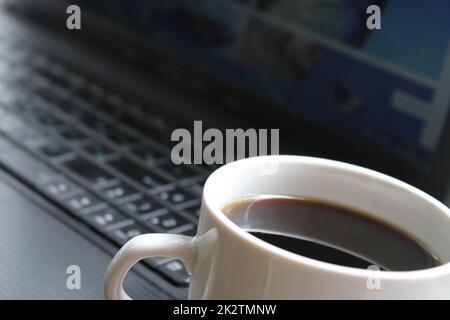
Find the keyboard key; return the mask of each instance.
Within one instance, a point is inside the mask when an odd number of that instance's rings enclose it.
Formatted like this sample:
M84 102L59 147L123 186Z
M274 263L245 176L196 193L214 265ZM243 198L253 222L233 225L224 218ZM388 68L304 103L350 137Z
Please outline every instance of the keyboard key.
M154 212L157 210L163 209L164 207L155 201L149 198L149 197L144 196L136 200L123 204L121 208L131 214L134 215L141 217L144 215Z
M193 200L197 200L197 196L195 196L180 188L175 188L175 189L164 191L156 195L156 197L160 199L173 205L181 206L187 202Z
M69 198L64 201L66 206L72 210L76 212L81 214L93 211L96 211L106 209L106 203L101 202L99 199L90 194L85 193Z
M170 133L164 133L160 131L154 127L149 124L146 124L145 127L141 128L140 131L142 134L157 142L158 142L166 146L169 141L170 143Z
M45 186L44 188L47 192L53 196L60 198L62 198L70 194L71 194L77 190L77 187L68 181L60 180L59 181L53 182Z
M169 183L155 173L152 172L148 169L128 159L122 158L121 159L115 160L109 163L113 167L124 174L148 188L150 188Z
M51 90L52 82L47 78L39 74L34 73L33 77L33 81L31 82L27 81L24 85L28 86L32 92L38 96L40 100L44 100L45 99L40 99L46 97L51 94Z
M138 143L139 141L137 137L131 134L122 131L118 129L114 122L106 126L100 130L97 131L98 134L120 146L124 146L124 147ZM120 123L120 119L118 119L117 122Z
M171 132L178 126L168 119L168 117L167 117L162 114L154 114L156 115L152 115L151 120L152 118L152 123L160 130L163 132Z
M80 144L89 140L88 136L79 130L74 128L70 128L60 133L62 137L66 139L69 142L75 144Z
M86 160L79 158L64 162L63 165L74 174L78 176L94 187L98 188L102 186L109 185L109 182L116 180L112 175L108 173L103 169L96 165Z
M121 115L120 119L121 123L123 123L127 125L131 128L156 141L162 141L167 143L170 139L169 131L166 133L161 132L161 131L147 121L145 121L129 113L127 114Z
M116 242L120 245L124 244L129 240L133 238L142 234L150 233L153 232L135 223L128 225L117 229L112 232L109 233L109 236Z
M95 143L84 148L84 150L96 158L97 161L103 161L108 157L114 154L114 151L110 148L103 144L97 143Z
M63 121L56 117L50 114L40 114L36 116L34 120L38 122L39 122L39 124L47 128L47 129L54 130L62 127L66 125Z
M180 227L184 227L188 225L192 225L190 222L178 215L173 212L166 212L168 213L155 214L143 222L153 228L158 228L163 231L167 231L180 228ZM188 229L188 227L185 228Z
M71 71L72 72L68 72L65 76L66 81L69 87L73 89L77 89L84 85L86 80L80 75Z
M131 135L121 132L119 132L116 130L112 131L107 131L104 135L105 137L116 144L121 147L127 147L134 144L138 143L139 140L135 137Z
M72 97L72 93L68 83L67 82L65 78L61 78L57 81L52 82L52 88L51 92L57 101L67 101L71 99Z
M46 56L39 53L34 53L36 54L32 55L29 61L31 67L38 69L47 69L50 63L51 63L50 59Z
M41 102L46 100L40 99L39 98L26 103L17 105L17 110L21 112L20 116L30 121L39 122L39 119L44 119L48 116L50 116L50 112L45 110L46 109L48 104L46 103ZM44 121L46 120L41 120Z
M66 147L56 143L52 143L44 146L40 148L40 152L44 154L46 157L51 158L55 158L70 153L71 151L70 149Z
M103 92L101 97L100 98L96 103L96 109L103 112L107 114L111 117L113 117L117 118L123 114L124 110L122 103L118 97L114 96L106 96L109 94L105 92Z
M189 186L189 190L191 190L196 193L200 195L203 193L203 184L196 184Z
M80 112L76 117L78 121L79 121L89 128L97 132L105 129L108 127L108 123L91 113L92 112L86 111L88 112Z
M32 114L33 109L37 108L34 100L33 103L28 102L24 103L21 103L14 106L14 109L10 109L10 111L14 112L18 115L23 118L28 118L29 120L30 116L28 115Z
M120 185L109 187L98 192L101 194L110 201L116 201L137 193L137 190L125 184L121 183Z
M81 117L83 113L83 102L79 99L75 97L72 97L70 101L66 101L57 103L54 103L55 108L56 107L62 112L71 117L75 119L77 119Z
M109 132L116 130L114 124L104 122L94 127L91 127L91 130L93 130L97 133L96 134L104 138L106 137L106 133Z
M105 210L89 214L85 216L85 219L92 225L103 230L110 230L114 229L114 227L120 223L126 222L127 220L132 221L126 217L122 214L113 209L110 208Z
M139 131L147 126L143 120L130 113L125 113L120 119L121 123L125 124L131 128L136 130Z
M20 108L23 113L22 112L21 116L33 121L38 122L39 122L39 119L44 119L50 116L50 112L46 110L40 106L43 100L41 99L37 99L27 104L26 105L22 104L17 108L20 110Z
M78 88L76 94L81 98L87 101L93 101L97 102L101 97L103 94L103 90L101 87L97 86L91 82L87 81L85 81L84 85Z
M196 177L200 174L198 173L187 166L185 165L175 165L170 162L164 164L162 164L157 167L162 170L178 180Z
M155 161L160 158L164 157L164 153L162 151L158 150L154 147L153 147L146 145L144 146L140 146L132 150L133 153L140 158L150 166L154 165Z
M53 62L49 68L48 71L55 77L59 80L61 80L66 77L67 73L68 73L68 69L64 66L58 63Z
M196 205L191 207L185 208L184 207L183 211L194 217L198 219L200 215L201 209L199 205Z
M162 272L163 274L176 284L181 286L185 286L189 284L190 278L189 274L186 271L182 262L178 260L174 260L162 265L162 266L158 267L158 271Z
M37 77L34 79L39 79L37 83L33 83L33 85L31 88L32 91L34 96L38 97L40 100L44 100L56 106L59 104L57 100L57 95L56 97L53 93L53 86L52 82L48 81L48 79L41 77Z

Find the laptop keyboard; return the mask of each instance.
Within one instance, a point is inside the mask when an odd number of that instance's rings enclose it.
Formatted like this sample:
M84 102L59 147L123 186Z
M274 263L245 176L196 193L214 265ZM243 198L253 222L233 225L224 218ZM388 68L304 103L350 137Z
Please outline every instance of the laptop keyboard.
M180 122L139 101L135 101L90 79L30 48L2 40L0 44L0 135L20 148L14 155L3 154L0 159L3 165L54 201L119 247L135 236L146 233L173 233L193 236L196 232L202 186L212 168L201 166L176 166L171 163L169 146L171 130L181 126ZM143 260L146 265L177 286L188 286L189 278L180 261L169 258L156 257Z

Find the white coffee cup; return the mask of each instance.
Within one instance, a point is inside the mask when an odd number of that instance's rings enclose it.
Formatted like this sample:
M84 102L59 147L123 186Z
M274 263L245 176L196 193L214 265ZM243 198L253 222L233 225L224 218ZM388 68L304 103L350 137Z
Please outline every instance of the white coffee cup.
M450 209L424 192L393 178L377 172L353 165L322 159L293 156L269 156L246 159L223 166L211 175L204 187L199 225L196 237L166 234L145 234L132 239L116 254L107 271L105 281L105 296L109 299L130 299L121 287L124 277L133 264L146 257L157 256L173 257L182 260L191 275L189 299L450 299ZM243 196L260 195L277 195L321 199L366 212L389 223L414 236L444 262L442 266L416 271L392 272L366 270L341 266L315 260L281 249L251 235L230 221L221 211L224 205Z

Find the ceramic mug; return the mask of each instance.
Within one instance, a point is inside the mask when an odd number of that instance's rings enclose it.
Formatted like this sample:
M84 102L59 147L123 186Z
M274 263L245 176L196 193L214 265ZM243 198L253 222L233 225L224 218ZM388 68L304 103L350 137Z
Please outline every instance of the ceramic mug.
M322 159L296 156L268 156L245 159L228 164L215 171L208 179L204 187L200 218L196 237L167 234L148 234L135 237L123 246L113 259L107 271L105 281L105 296L109 299L130 299L121 287L124 277L133 264L146 257L157 256L173 257L182 260L191 276L189 299L437 299L450 299L450 209L432 197L409 185L386 175L364 168L344 163ZM278 195L320 199L362 211L385 221L414 236L445 263L437 267L422 270L398 272L366 270L336 265L312 259L281 249L251 235L230 221L221 211L225 204L240 197L259 194L264 195Z

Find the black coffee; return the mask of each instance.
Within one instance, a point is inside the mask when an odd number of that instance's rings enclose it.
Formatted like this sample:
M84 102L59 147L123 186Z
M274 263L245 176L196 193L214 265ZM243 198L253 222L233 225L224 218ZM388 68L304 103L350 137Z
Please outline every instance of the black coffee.
M340 265L365 269L376 264L381 270L396 271L405 271L425 269L440 265L439 259L410 236L390 225L370 217L366 214L345 208L316 201L291 198L276 198L257 197L238 200L225 207L223 211L233 222L255 236L273 245L300 255L322 261Z

